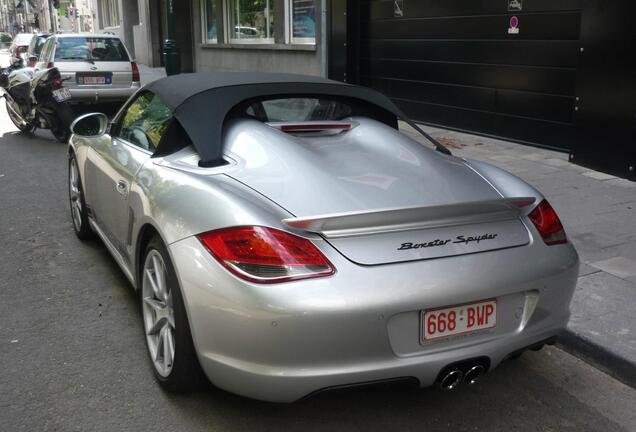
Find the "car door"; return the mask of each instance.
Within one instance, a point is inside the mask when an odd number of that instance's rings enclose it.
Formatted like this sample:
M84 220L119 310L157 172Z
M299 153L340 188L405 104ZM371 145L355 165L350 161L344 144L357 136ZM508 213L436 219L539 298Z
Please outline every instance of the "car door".
M36 68L41 70L46 69L50 61L51 56L54 44L55 44L55 38L53 37L47 40L44 44L40 52L40 55L37 63L36 64Z
M104 234L126 261L130 246L129 227L134 218L129 205L129 195L141 166L150 159L166 129L171 118L171 110L153 93L147 91L139 94L121 111L111 128L110 139L98 141L92 148L87 162L89 166L85 175L87 183L87 195L92 199L89 203L94 219Z

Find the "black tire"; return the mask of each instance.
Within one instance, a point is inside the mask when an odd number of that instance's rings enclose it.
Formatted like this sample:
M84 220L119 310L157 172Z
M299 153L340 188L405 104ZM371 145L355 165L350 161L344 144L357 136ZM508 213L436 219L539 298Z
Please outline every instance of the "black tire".
M171 293L174 319L174 358L170 372L167 376L162 376L158 371L153 360L147 337L145 337L149 361L155 378L162 388L169 392L180 393L190 392L207 388L209 383L200 365L193 342L190 328L180 287L172 262L165 246L159 237L155 236L148 243L145 249L140 269L140 285L138 290L142 320L142 327L146 336L146 329L144 317L143 273L146 259L152 250L159 253L165 265L165 281Z
M87 240L93 238L94 234L88 222L88 214L83 191L81 179L79 175L79 171L75 155L71 153L69 157L68 171L69 175L69 199L72 223L76 236L81 240ZM73 164L77 168L76 173L76 181L72 177ZM79 201L79 206L76 206L76 201Z
M28 133L32 133L35 131L36 127L30 123L22 124L19 120L15 115L9 105L9 102L5 100L7 113L12 122L21 132Z

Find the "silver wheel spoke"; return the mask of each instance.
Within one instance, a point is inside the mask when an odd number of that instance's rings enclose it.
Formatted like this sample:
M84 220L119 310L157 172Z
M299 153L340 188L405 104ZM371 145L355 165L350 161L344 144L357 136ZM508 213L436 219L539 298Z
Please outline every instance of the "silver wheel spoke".
M166 284L165 283L163 264L158 262L160 261L153 255L153 263L154 273L156 280L155 279L156 284L159 289L159 294L157 297L165 301L167 300Z
M156 249L151 249L145 259L141 289L142 305L142 310L146 332L146 339L150 355L157 373L164 377L169 376L173 366L175 354L174 330L175 326L172 293L166 279L166 265L161 254Z
M163 338L160 332L158 339L157 337L157 341L156 352L155 356L154 361L159 363L161 360L161 356L163 352Z
M172 329L168 329L167 333L168 335L168 343L170 356L171 362L172 364L174 361L175 352L174 339L174 335Z
M149 297L145 297L143 302L153 308L156 312L161 312L166 308L165 304L155 299Z
M154 324L148 329L147 334L150 335L156 335L162 331L165 325L165 320L161 319L159 319L154 322Z
M150 284L155 297L160 298L160 290L154 278L154 274L152 270L148 269L145 270L147 280L148 280Z
M76 161L73 158L70 163L69 182L69 192L71 203L71 209L73 221L77 230L80 230L82 226L82 214L81 216L82 209L80 193L79 186L79 178Z
M162 334L163 357L163 364L164 370L168 370L168 368L172 366L172 358L170 344L170 328L165 325L162 331L163 335Z

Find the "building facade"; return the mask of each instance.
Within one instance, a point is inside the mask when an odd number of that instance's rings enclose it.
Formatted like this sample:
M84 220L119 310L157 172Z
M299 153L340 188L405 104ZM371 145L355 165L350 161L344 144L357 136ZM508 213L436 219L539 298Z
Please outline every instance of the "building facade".
M233 0L229 1L215 0L192 0L193 18L192 26L195 51L194 66L196 70L217 70L221 71L242 70L255 70L271 72L290 72L313 75L326 75L325 40L324 24L325 0L263 0L257 1Z
M477 2L448 0L94 0L101 4L126 5L128 11L110 20L114 27L102 27L120 33L129 47L145 47L136 52L137 60L150 66L162 66L162 50L171 18L176 22L174 37L181 53L181 71L249 71L282 72L316 75L376 88L391 97L412 119L424 123L486 135L569 152L571 161L636 181L636 59L633 42L636 38L636 29L630 21L636 14L636 1L627 0L485 0Z
M92 25L94 32L110 32L116 34L122 39L133 56L136 56L135 44L133 27L139 23L139 5L137 0L92 0L92 9L95 15Z

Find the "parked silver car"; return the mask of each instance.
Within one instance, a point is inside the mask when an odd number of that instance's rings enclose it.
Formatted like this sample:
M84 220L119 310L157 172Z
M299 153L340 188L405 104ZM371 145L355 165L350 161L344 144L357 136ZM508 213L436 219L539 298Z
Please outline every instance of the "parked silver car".
M472 383L506 359L553 341L569 320L569 304L577 281L579 260L554 210L539 191L504 170L481 162L459 158L432 140L429 148L398 131L398 118L408 121L389 99L371 89L310 77L271 74L201 73L168 77L149 84L123 107L110 125L104 114L88 114L75 120L69 146L69 192L73 226L80 240L97 233L139 294L149 359L158 382L170 391L191 389L206 376L218 387L257 399L288 402L328 387L410 378L425 387L436 383L447 390Z
M69 89L72 96L71 103L84 102L92 103L96 102L125 101L140 88L140 77L138 68L122 41L116 35L102 34L70 34L55 34L47 40L42 48L39 60L36 67L42 69L57 67L63 78L69 79L65 82L65 87Z

